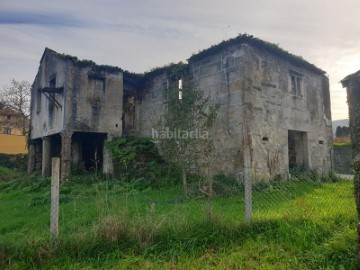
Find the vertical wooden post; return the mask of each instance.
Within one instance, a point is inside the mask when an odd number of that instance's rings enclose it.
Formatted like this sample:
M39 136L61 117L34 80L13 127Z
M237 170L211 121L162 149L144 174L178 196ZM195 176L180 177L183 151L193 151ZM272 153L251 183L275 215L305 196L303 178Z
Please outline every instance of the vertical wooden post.
M59 216L59 191L60 169L60 158L56 157L55 157L53 158L52 159L52 166L51 187L51 201L50 222L50 235L51 239L56 239L58 236L59 230L58 226Z
M244 145L244 166L243 173L244 179L245 199L245 211L246 223L249 225L252 219L252 183L250 175L250 162L249 157L250 159L250 153L248 145Z

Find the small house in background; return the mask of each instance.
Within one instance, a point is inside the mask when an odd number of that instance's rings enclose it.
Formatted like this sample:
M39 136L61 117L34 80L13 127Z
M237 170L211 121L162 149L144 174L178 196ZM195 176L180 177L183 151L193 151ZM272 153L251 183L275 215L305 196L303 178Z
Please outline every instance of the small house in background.
M8 108L2 104L0 104L0 153L5 154L23 154L27 153L27 149L26 136L28 130L28 126L29 120L13 110Z
M328 77L324 71L304 60L281 49L277 45L246 35L240 35L235 38L221 43L190 57L187 64L175 64L143 74L132 74L113 67L99 66L90 61L79 61L76 57L66 56L46 49L41 59L39 70L32 87L30 148L29 171L42 168L43 175L50 173L50 157L61 156L62 162L62 179L65 179L71 165L84 164L85 168L89 169L100 164L105 173L112 173L111 159L104 145L105 141L115 137L126 135L141 136L152 136L159 118L166 113L167 99L166 91L171 87L178 87L179 78L183 85L201 90L215 103L220 106L212 135L217 155L212 169L217 172L241 178L246 170L255 179L262 179L280 175L288 175L290 167L298 167L315 170L322 174L328 173L331 169L332 132L329 87ZM186 86L181 92L183 98L186 94Z

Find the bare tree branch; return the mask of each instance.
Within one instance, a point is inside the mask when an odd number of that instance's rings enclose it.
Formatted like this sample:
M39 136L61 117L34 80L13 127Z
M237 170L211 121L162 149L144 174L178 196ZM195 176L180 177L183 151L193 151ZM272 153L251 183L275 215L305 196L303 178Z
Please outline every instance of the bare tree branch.
M0 91L0 109L8 109L12 111L18 115L18 117L13 118L10 124L14 126L22 128L24 134L26 134L30 112L31 87L30 83L26 81L18 81L12 78L10 85L5 85Z

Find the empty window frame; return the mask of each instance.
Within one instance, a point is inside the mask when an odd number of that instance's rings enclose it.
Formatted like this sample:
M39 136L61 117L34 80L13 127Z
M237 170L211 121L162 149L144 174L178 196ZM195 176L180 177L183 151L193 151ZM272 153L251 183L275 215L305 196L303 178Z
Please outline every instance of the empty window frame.
M299 97L303 97L302 80L302 74L295 72L290 72L291 89L291 93L295 96Z
M11 134L11 128L5 127L4 130L4 134Z
M49 87L54 88L56 87L56 75L54 75L50 77L49 82Z
M36 112L39 113L41 112L41 98L42 92L41 94L41 89L38 89L36 92Z

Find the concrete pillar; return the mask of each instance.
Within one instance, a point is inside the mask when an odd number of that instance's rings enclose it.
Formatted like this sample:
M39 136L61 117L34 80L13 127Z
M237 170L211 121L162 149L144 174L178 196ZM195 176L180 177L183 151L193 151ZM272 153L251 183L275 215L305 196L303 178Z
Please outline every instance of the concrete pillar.
M48 137L43 137L42 140L42 176L50 176L51 170L51 139Z
M114 169L113 168L113 163L112 156L111 152L107 149L106 144L106 142L110 141L113 139L112 136L108 135L106 140L104 141L103 152L103 173L106 174L113 174Z
M59 225L58 227L59 221L59 189L60 167L60 158L56 157L52 159L52 167L51 188L51 200L50 221L50 235L52 240L56 239L58 237L59 231Z
M35 162L36 162L35 158L36 154L35 152L35 148L33 144L31 144L29 145L28 160L28 165L27 169L28 173L32 173L35 169Z
M71 141L72 133L70 132L63 132L61 135L61 173L60 182L64 182L68 180L71 172Z
M250 174L250 168L251 170L250 161L250 151L249 145L244 145L244 164L243 173L244 177L244 181L245 209L245 213L246 223L250 224L250 223L252 219L252 180Z

